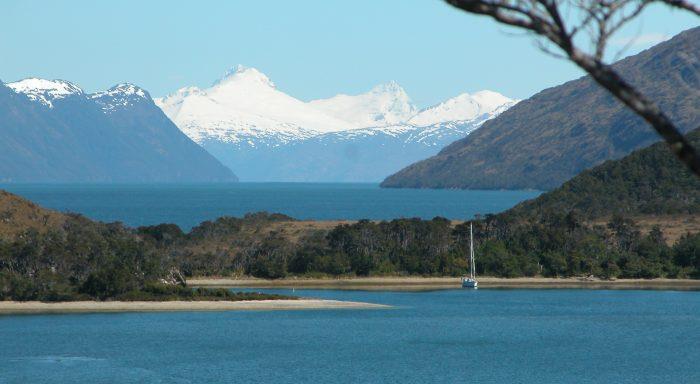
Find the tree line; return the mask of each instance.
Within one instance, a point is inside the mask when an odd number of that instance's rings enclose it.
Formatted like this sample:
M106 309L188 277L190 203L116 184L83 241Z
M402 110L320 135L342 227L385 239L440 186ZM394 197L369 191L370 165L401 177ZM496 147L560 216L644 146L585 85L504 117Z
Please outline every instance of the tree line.
M263 278L282 278L291 276L459 276L468 272L469 222L455 224L445 218L423 219L399 219L379 222L366 220L336 226L326 230L308 229L292 236L285 230L296 222L287 216L259 213L240 218L225 217L203 223L186 233L173 224L129 228L117 223L97 223L77 215L70 215L62 227L43 232L29 230L12 240L0 240L0 299L56 301L82 299L174 299L236 299L230 292L194 291L184 286L184 277L246 275ZM668 245L661 230L657 227L644 234L631 219L616 214L604 225L591 225L572 211L525 221L511 214L489 215L473 222L478 274L503 277L540 276L550 277L595 276L602 278L700 278L700 234L685 234L674 245Z
M293 240L281 230L263 231L269 223L263 220L253 224L246 219L223 218L197 227L189 235L165 226L141 228L140 233L149 233L149 240L179 263L184 274L190 276L213 275L247 275L265 278L281 278L289 276L359 276L382 275L458 276L468 272L469 223L454 224L446 219L400 219L378 222L363 220L350 224L340 224L329 230L312 230ZM662 231L657 227L644 234L631 219L615 214L606 225L591 225L581 219L574 210L566 214L554 215L539 220L525 221L507 214L490 215L474 222L475 245L477 254L476 270L481 275L508 277L532 276L563 277L592 275L604 278L695 278L700 277L700 234L682 236L674 245L668 245ZM206 247L207 242L215 243L217 247Z

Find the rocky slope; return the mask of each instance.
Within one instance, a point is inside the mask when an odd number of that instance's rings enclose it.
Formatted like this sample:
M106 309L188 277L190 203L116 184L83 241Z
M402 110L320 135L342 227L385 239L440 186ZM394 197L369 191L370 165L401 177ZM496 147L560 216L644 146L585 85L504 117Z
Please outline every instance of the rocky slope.
M390 176L381 184L385 187L496 189L553 189L583 170L611 159L616 159L659 140L654 130L586 76L556 87L547 89L520 103L484 125L478 131L446 147L435 156L411 165ZM630 82L658 104L684 132L700 127L700 27L684 32L665 42L615 64L616 69Z

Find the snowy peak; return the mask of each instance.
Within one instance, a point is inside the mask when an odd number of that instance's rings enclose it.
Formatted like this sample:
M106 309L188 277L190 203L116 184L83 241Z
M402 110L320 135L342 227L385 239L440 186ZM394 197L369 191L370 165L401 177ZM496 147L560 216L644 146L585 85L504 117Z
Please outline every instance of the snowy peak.
M121 108L129 107L141 102L151 100L150 96L147 91L135 85L128 83L122 83L114 86L106 91L98 92L92 94L86 95L81 88L72 83L62 80L51 80L36 78L29 78L5 85L18 94L23 94L33 101L54 109L54 101L73 96L78 96L83 100L90 100L94 102L106 113L110 113Z
M259 139L277 136L290 140L309 137L315 134L352 128L351 124L314 108L307 103L279 91L268 77L256 69L239 66L232 70L228 71L225 76L208 89L201 89L194 87L184 88L155 102L164 112L184 133L197 142L212 139L228 142L239 142L245 138L253 137Z
M326 99L313 100L309 104L322 111L353 124L355 128L363 128L398 124L405 121L415 114L417 110L404 90L398 83L393 81L376 86L366 93L354 96L342 94Z
M399 83L393 80L386 83L377 85L370 90L369 93L380 94L384 94L393 95L399 97L403 97L403 96L407 97L405 90L401 87Z
M425 126L452 121L472 121L476 119L486 119L492 117L508 108L518 102L493 91L484 90L472 94L464 93L452 98L432 107L423 110L411 118L407 123L417 126Z
M130 107L144 101L148 101L151 99L149 93L138 86L128 83L121 83L112 87L106 91L94 93L89 96L89 97L101 106L102 110L106 113L111 113L117 110Z
M254 87L259 86L271 88L275 88L275 85L266 75L254 68L237 65L236 67L232 68L225 72L224 76L214 83L212 87L233 85L239 87L243 86Z
M16 82L5 84L10 88L17 93L26 95L29 99L39 102L53 109L53 101L75 95L82 95L83 91L76 85L67 81L61 80L49 80L37 78L28 78Z
M184 100L190 96L205 95L205 92L199 88L194 86L192 87L186 87L179 89L175 92L165 97L159 98L155 98L154 101L157 106L162 109L167 116L173 120L179 113L181 107Z
M515 101L497 92L492 91L488 90L483 90L470 95L477 103L481 105L483 111L488 111L485 113L489 113L499 108L503 105L511 103Z
M484 121L495 116L513 104L513 100L495 92L487 91L461 95L431 108L421 111L417 109L404 89L394 81L376 86L364 93L355 95L339 94L330 98L304 102L279 90L267 76L256 69L238 65L229 71L209 88L201 89L194 87L182 88L172 94L154 101L164 112L185 134L198 143L217 142L241 145L253 148L283 145L330 133L376 130L393 135L409 130L432 126L430 135L453 129L444 124L461 124L466 122L469 127L476 127Z

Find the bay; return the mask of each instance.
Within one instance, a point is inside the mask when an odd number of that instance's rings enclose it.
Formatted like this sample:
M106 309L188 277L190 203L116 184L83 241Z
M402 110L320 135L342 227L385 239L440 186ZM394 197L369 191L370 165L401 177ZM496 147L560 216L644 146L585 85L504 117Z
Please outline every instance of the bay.
M174 223L187 230L205 220L211 220L224 215L240 217L247 213L262 211L286 214L295 218L313 220L361 219L384 220L405 217L417 217L428 219L438 216L458 220L470 219L476 214L496 213L507 209L524 200L538 196L542 192L533 190L519 191L449 190L419 189L381 189L377 184L355 183L211 183L207 184L0 184L1 188L31 200L44 207L83 214L93 219L110 222L119 221L131 226L150 225L162 223Z
M454 383L459 382L502 383L700 383L700 347L700 292L646 291L534 290L452 290L425 292L296 290L295 295L390 304L394 308L383 310L359 310L144 313L0 316L0 383L232 383ZM290 294L289 290L265 290Z

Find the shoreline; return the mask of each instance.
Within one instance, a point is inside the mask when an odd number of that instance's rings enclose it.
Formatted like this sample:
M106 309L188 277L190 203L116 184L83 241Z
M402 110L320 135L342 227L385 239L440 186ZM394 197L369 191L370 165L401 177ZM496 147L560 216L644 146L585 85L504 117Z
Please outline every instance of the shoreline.
M290 278L275 280L271 280L252 278L200 278L188 279L188 285L193 287L254 288L323 289L356 290L394 290L413 291L447 289L461 289L461 281L459 277L365 277L343 278ZM480 277L479 282L479 288L490 289L626 289L630 290L639 289L662 290L700 290L700 280L686 279L627 279L605 280L590 278L551 278L535 277L513 278Z
M332 309L382 309L391 307L385 305L360 302L313 299L296 299L292 300L261 300L239 301L107 301L84 301L48 302L30 301L26 302L8 301L0 301L0 315L24 314L81 313L140 312L181 312L194 311L198 312L209 311L273 310L309 310Z

